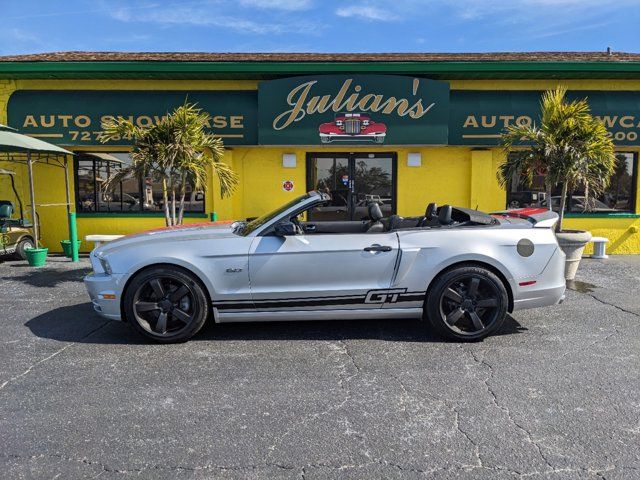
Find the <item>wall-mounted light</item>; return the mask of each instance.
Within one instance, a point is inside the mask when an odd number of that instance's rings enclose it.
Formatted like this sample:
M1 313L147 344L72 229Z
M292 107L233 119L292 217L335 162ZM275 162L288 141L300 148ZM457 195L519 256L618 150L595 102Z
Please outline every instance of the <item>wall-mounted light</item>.
M285 153L282 157L282 166L285 168L296 168L297 164L297 161L296 154L289 153Z
M420 167L422 163L422 160L421 153L408 153L407 162L407 166L410 167Z

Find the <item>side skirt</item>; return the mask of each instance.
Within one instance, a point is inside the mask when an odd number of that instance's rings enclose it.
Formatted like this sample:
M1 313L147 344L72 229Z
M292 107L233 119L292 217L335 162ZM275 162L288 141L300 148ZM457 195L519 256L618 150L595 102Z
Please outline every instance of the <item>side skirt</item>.
M216 323L248 322L293 321L336 320L388 319L394 319L422 318L423 312L423 308L404 308L368 309L304 310L292 311L292 310L280 311L228 312L224 313L213 307L214 318Z

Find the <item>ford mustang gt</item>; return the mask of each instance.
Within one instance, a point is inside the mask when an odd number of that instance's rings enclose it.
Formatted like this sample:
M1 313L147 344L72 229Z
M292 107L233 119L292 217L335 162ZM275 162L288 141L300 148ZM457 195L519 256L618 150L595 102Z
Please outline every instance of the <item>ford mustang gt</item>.
M564 297L565 286L564 273L565 256L559 248L553 228L558 216L547 209L524 209L488 214L460 207L428 205L424 216L405 218L395 215L384 217L377 202L368 206L368 219L353 221L310 221L315 211L330 201L329 195L312 191L267 214L247 222L189 225L167 228L131 235L96 248L90 255L93 272L84 279L95 310L104 317L127 321L146 338L165 343L186 341L198 332L208 319L219 322L276 321L289 320L418 318L427 320L440 335L459 341L479 340L499 330L508 311L558 304Z

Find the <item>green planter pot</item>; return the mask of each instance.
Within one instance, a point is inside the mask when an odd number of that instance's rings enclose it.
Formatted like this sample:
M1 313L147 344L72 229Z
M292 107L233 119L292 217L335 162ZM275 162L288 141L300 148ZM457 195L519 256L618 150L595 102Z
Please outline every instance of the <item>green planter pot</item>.
M71 241L69 240L64 240L60 242L62 248L65 256L69 258L71 258L72 254L71 249ZM77 241L76 242L78 251L80 250L80 246L82 242L83 241L79 240Z
M48 248L32 248L25 250L25 252L27 259L29 265L33 267L40 267L45 265L48 251Z

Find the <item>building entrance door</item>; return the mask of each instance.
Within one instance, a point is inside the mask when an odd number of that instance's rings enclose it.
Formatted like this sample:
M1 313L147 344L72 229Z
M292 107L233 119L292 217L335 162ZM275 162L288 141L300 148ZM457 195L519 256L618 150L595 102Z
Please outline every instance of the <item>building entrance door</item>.
M388 216L396 213L396 187L397 153L307 153L307 189L330 194L332 199L330 204L310 212L310 221L360 220L368 216L367 206L370 201L378 202L384 215Z

